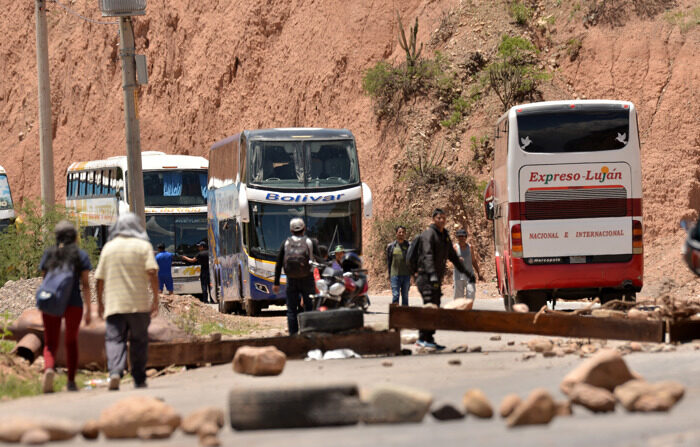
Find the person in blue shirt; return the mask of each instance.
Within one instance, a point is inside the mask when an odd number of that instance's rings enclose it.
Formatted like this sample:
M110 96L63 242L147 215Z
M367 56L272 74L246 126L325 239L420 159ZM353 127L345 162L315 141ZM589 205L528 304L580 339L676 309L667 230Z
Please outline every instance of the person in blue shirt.
M158 272L158 277L159 289L162 293L165 287L169 294L173 294L173 282L171 266L172 267L173 254L169 252L165 251L165 245L161 242L157 247L157 253L155 257L159 269Z

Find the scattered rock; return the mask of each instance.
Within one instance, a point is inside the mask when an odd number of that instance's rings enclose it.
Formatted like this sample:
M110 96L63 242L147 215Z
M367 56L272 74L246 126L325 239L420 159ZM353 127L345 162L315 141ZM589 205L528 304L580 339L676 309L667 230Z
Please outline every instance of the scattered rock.
M508 346L512 346L516 343L513 341L508 341L507 344Z
M643 348L641 344L637 342L631 342L629 345L629 349L633 352L639 352L643 350Z
M526 353L522 355L522 360L525 361L529 360L530 359L535 357L537 355L533 353Z
M548 424L554 417L556 413L556 405L553 399L547 390L543 389L534 389L526 400L517 406L511 415L507 418L507 425L510 427L525 425Z
M569 395L573 403L581 405L594 412L609 412L614 411L616 401L614 395L609 390L584 383L576 383L573 387Z
M572 402L569 400L565 401L555 402L556 407L555 410L556 416L564 416L562 417L570 416L573 414L572 407Z
M542 352L542 356L546 358L554 357L557 355L553 350L551 351L546 351ZM563 356L563 351L562 354Z
M368 392L364 400L367 404L367 410L362 418L365 423L388 423L421 422L426 414L429 410L433 400L432 395L424 391L407 387L387 384L373 389Z
M570 344L563 347L562 346L562 350L564 354L572 354L576 352L577 351L577 347L574 345Z
M450 404L444 404L436 406L431 412L431 415L436 419L441 421L462 419L466 416L464 413L452 405Z
M457 359L452 359L448 361L449 366L450 365L457 366L462 364L461 360Z
M158 374L158 370L154 368L150 368L146 370L146 376L149 378L153 377Z
M625 312L617 310L609 309L593 309L590 314L595 317L610 318L625 318Z
M146 396L134 396L122 400L102 411L98 423L102 431L107 438L113 439L136 438L138 434L138 429L142 427L155 427L167 425L175 429L180 425L181 418L170 406L155 398Z
M493 417L493 410L491 405L484 393L478 389L471 389L464 394L463 403L466 413L482 418L487 419Z
M70 420L57 418L40 418L32 419L24 417L11 417L0 420L0 441L17 443L21 441L23 435L30 430L42 430L49 434L49 441L63 441L73 439L81 430L80 425Z
M20 440L21 443L27 445L40 445L48 443L50 441L50 437L49 433L45 430L40 428L32 428L34 429L27 430L22 436Z
M662 345L656 344L658 345L655 345L649 350L654 353L661 352L664 348L664 346Z
M427 303L423 305L423 309L424 308L438 309L438 306L434 303Z
M389 367L393 366L393 363L390 361L384 361L380 364L384 367Z
M210 421L206 422L200 426L196 434L201 438L212 436L217 436L221 426L214 422Z
M499 341L501 340L501 336L495 335L496 336L491 336L489 339L492 341Z
M676 351L676 347L672 345L665 345L663 348L663 352L671 352Z
M507 418L515 409L522 401L520 397L516 394L508 394L502 399L499 409L499 413L502 418Z
M551 340L543 338L535 338L528 341L528 347L531 351L538 352L548 352L553 350L553 343Z
M469 349L468 345L462 344L464 345L460 345L453 349L452 352L457 353L465 353L469 351Z
M629 319L638 320L646 320L648 316L647 313L638 309L633 308L628 311L627 316Z
M469 352L473 352L477 353L482 351L482 347L478 345L476 346L474 346L469 349Z
M615 388L614 394L617 399L627 410L632 412L637 411L643 412L658 411L667 411L684 396L685 389L683 385L674 381L666 381L655 383L651 383L641 380L632 380Z
M98 422L95 420L88 420L83 426L81 431L82 437L89 440L93 440L98 438L100 429Z
M474 299L459 298L447 303L444 307L445 309L462 310L467 311L473 309Z
M626 382L635 378L628 368L621 355L617 350L611 349L604 349L595 355L582 363L576 368L568 373L561 382L560 387L563 393L569 395L575 384L580 383L585 383L597 387L601 387L611 391L616 387Z
M589 354L593 354L598 351L598 347L592 344L585 344L581 346L580 350L581 354L585 355Z
M138 427L137 431L137 435L139 439L145 440L156 439L165 439L170 437L174 431L174 427L167 425L158 425L156 426L146 426Z
M526 304L522 303L515 303L517 304L513 304L512 309L514 312L519 313L527 313L529 312L529 308Z
M283 371L286 361L286 355L274 346L259 347L243 346L236 350L233 362L233 368L235 372L257 376L263 376L278 375Z
M20 441L24 433L31 430L40 428L36 422L27 418L19 417L11 417L0 421L0 441L11 443L16 443Z
M402 333L401 336L401 344L414 344L418 340L418 336L415 334L406 334Z
M203 447L219 447L221 444L219 438L216 436L206 436L204 437L200 437L199 440L199 445Z
M224 413L222 409L211 406L198 409L191 413L182 420L181 427L182 431L188 434L197 434L202 426L208 423L215 423L219 428L224 426Z

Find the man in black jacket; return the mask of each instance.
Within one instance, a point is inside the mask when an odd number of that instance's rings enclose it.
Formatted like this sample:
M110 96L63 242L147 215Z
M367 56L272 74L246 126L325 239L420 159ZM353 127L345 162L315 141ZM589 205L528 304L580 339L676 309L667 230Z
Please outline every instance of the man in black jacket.
M416 284L425 304L431 303L440 306L441 290L441 284L446 268L446 260L450 260L456 269L468 276L471 281L475 281L474 275L464 265L455 251L448 233L445 228L446 218L445 212L437 207L432 213L433 223L420 235L420 253L416 280ZM419 347L441 350L445 347L434 342L434 330L421 330L419 334L419 339L417 343Z

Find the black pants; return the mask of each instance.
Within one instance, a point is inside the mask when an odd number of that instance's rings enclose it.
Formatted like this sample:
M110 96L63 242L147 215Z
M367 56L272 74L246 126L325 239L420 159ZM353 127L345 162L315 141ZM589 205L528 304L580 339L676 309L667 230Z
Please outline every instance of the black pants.
M211 295L210 290L210 280L209 276L204 276L200 275L200 280L202 292L202 301L206 303L213 300L210 299Z
M150 322L150 313L126 313L109 315L106 319L105 340L106 353L110 375L118 375L122 377L127 367L127 339L129 343L129 360L132 375L136 384L144 383L146 379L146 368L148 353L148 329Z
M299 330L297 317L300 312L312 310L312 304L309 295L315 293L315 285L313 276L309 276L304 278L287 278L286 295L287 315L289 335L295 335ZM301 307L300 302L303 298L303 308Z
M422 274L418 274L416 281L416 285L422 297L424 304L432 303L437 305L439 308L441 301L441 281L438 281L438 288L434 288L429 279L429 275ZM419 333L419 340L434 342L434 330L421 330Z

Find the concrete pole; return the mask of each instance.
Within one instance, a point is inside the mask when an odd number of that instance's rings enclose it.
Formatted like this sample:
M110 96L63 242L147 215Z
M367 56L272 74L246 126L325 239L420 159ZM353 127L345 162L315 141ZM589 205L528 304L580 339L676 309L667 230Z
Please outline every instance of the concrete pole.
M45 0L35 0L37 60L38 84L39 128L39 139L40 161L42 211L44 215L54 207L55 202L54 169L52 143L52 130L51 109L49 67L46 10Z
M127 162L128 166L128 196L130 211L138 215L145 229L145 209L142 164L140 141L140 132L137 107L137 83L136 79L134 35L131 17L120 17L120 55L122 62L125 119L126 127Z

